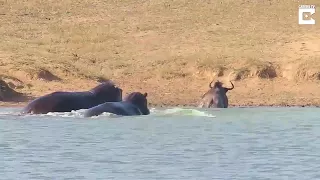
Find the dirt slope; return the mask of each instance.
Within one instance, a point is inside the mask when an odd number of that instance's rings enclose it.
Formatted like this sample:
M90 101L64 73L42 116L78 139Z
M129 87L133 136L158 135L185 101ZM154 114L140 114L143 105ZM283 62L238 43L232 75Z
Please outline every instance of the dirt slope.
M149 100L152 105L195 105L203 93L207 90L208 84L212 79L223 80L228 86L228 80L235 81L235 89L229 93L231 105L320 105L319 81L320 77L320 13L318 12L313 16L317 25L298 25L298 7L302 2L287 0L225 0L221 1L205 0L196 1L176 0L153 0L136 2L127 0L121 1L111 1L93 0L89 1L67 0L48 1L30 0L21 2L0 0L0 75L6 82L10 82L15 86L15 90L35 97L58 90L87 90L96 85L99 79L109 78L115 81L124 89L125 93L132 91L145 91L149 93ZM303 4L314 4L320 8L319 0L303 1Z

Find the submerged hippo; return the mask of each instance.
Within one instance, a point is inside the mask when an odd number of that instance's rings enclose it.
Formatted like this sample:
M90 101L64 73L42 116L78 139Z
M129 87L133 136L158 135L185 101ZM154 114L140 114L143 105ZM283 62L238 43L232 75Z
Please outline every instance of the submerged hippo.
M213 86L212 87L213 80L209 85L210 90L207 91L202 97L202 99L198 107L203 108L203 107L208 108L214 107L215 108L227 108L228 106L228 99L226 94L228 91L233 89L234 87L233 83L230 80L230 82L232 86L231 88L227 88L223 87L221 82L217 81L215 82Z
M85 111L84 113L84 117L98 116L99 115L105 112L111 113L113 114L125 116L142 115L146 115L150 114L150 112L148 108L147 97L147 93L141 94L143 93L137 92L133 92L126 96L123 101L119 102L107 102L91 108Z
M71 112L72 110L87 109L98 105L107 102L116 102L122 100L122 89L116 86L113 82L109 80L100 84L92 89L88 91L78 92L54 92L38 98L29 103L22 111L22 114L28 113L39 114L45 114L49 112Z

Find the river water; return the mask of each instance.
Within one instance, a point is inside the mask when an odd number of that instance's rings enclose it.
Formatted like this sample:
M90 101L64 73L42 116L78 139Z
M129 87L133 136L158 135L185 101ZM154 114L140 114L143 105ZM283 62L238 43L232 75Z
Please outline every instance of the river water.
M276 179L301 180L320 179L320 108L235 108L206 110L181 108L159 109L152 109L151 115L135 117L115 117L107 114L94 118L82 118L83 110L67 113L53 113L45 115L35 115L19 116L17 108L1 108L0 113L0 179L6 180L17 179L47 180L59 179L78 180L85 179L150 180L159 179L178 180L200 180L223 179L230 180L234 179L245 180Z

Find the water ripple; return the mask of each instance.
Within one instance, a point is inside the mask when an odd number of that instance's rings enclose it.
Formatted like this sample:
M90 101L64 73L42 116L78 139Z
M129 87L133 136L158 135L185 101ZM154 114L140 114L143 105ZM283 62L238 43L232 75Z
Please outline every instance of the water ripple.
M320 179L319 166L320 158L320 125L319 118L320 110L315 108L295 108L291 109L283 108L237 108L206 110L173 108L164 110L152 109L152 116L134 117L118 117L109 122L105 120L109 118L108 114L91 120L81 117L81 112L61 113L42 115L18 116L14 114L0 112L0 179L68 179L72 180L89 179L118 179L122 180L167 179L183 180L192 179L202 180L221 179L238 179L242 180L253 179ZM16 112L15 109L5 109L6 112ZM209 115L215 115L214 119Z

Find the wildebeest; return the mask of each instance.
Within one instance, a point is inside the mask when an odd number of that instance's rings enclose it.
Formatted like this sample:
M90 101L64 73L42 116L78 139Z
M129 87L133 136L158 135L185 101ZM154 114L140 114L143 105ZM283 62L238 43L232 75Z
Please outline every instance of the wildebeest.
M137 92L133 92L126 96L123 101L119 102L107 102L91 108L85 111L84 113L84 117L88 117L97 116L105 112L111 113L117 115L127 116L140 115L146 115L150 114L150 112L148 108L147 97L147 93L141 94L143 93Z
M29 103L21 112L23 114L29 113L36 114L45 114L49 112L71 112L72 110L87 109L98 105L107 102L116 102L122 100L122 89L116 86L112 81L108 80L108 81L101 83L92 89L88 91L78 92L54 92L38 98Z
M213 80L209 85L210 90L207 91L202 97L202 99L198 107L203 108L212 108L210 107L217 108L227 108L228 106L228 99L226 94L228 91L233 89L234 87L233 83L230 80L232 87L230 88L223 87L221 82L220 81L216 81L212 87Z

